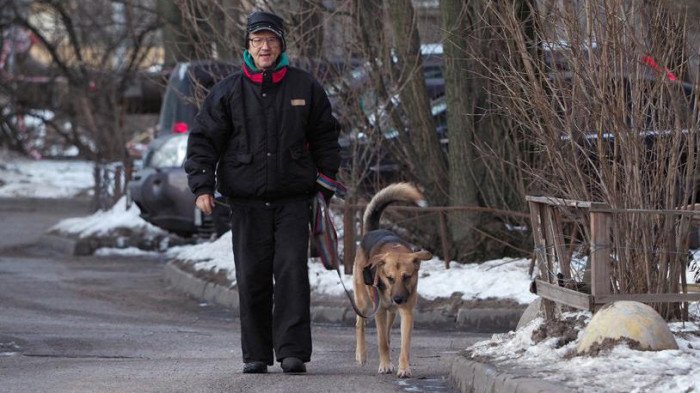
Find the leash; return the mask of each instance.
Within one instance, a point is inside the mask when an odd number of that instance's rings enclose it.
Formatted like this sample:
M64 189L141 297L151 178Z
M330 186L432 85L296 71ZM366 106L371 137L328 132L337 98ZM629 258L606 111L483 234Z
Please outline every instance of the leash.
M379 306L380 302L379 295L379 289L377 285L372 285L373 291L371 292L372 296L373 309L371 313L366 315L362 312L356 304L353 297L345 286L340 268L340 264L336 264L336 272L338 273L339 279L344 290L350 302L355 313L359 316L365 319L371 318L377 313Z
M230 208L230 205L222 201L216 200L215 198L215 204L226 207Z
M337 250L337 237L335 228L330 215L330 210L321 192L318 192L314 199L312 216L313 214L312 230L316 247L320 255L322 263L329 271L334 267L344 291L355 313L362 318L368 319L374 316L377 312L379 307L380 299L379 289L377 284L373 285L373 290L371 294L373 306L372 312L368 314L363 313L356 304L354 298L350 293L345 284L343 278L343 274L340 269L340 260ZM341 183L336 181L321 174L317 176L317 183L333 192L338 197L343 198L347 191Z

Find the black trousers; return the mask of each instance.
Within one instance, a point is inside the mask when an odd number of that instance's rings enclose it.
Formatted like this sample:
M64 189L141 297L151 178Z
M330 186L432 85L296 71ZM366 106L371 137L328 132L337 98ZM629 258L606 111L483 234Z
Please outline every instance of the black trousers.
M310 323L310 288L308 276L307 255L309 236L309 220L310 198L280 202L231 201L233 249L239 298L243 362L261 361L273 365L273 349L277 360L292 356L308 363L312 350Z

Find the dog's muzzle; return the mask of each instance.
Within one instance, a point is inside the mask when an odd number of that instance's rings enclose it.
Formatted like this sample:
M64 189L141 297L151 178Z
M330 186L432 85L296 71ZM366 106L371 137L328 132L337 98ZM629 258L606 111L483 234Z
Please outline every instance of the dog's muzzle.
M402 296L394 296L392 299L395 303L400 305L406 301L406 297Z

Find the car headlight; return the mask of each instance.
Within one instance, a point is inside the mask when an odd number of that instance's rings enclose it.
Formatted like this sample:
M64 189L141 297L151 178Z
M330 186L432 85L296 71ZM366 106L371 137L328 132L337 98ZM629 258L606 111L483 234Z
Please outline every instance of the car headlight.
M182 166L186 156L187 142L188 136L187 134L171 136L170 138L154 151L151 159L150 160L150 166L158 168L167 167L178 167Z

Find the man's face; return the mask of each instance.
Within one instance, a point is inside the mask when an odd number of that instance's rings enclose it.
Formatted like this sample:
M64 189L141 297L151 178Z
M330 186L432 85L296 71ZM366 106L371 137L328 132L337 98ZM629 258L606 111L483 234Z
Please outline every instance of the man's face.
M249 39L251 40L249 43L249 52L252 56L256 67L261 70L266 70L273 67L281 53L281 41L279 37L270 31L261 31L250 34Z

